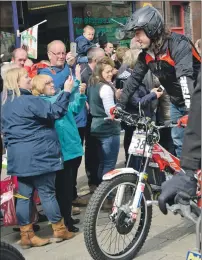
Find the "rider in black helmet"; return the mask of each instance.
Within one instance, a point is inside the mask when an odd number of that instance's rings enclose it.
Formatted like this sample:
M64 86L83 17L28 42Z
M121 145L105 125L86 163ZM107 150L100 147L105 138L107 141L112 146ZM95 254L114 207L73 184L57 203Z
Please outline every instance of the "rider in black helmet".
M186 36L172 32L166 29L161 15L159 11L153 7L149 6L145 6L145 7L138 9L130 18L125 26L124 30L129 31L134 33L134 39L139 45L142 50L136 63L132 74L127 80L120 99L119 104L124 108L131 96L139 86L148 70L149 68L158 79L163 87L164 86L171 100L171 120L175 122L181 117L187 114L190 106L190 98L193 92L201 62L200 56L191 41ZM182 147L182 142L184 133L184 129L176 128L172 128L172 136L174 143L177 157L180 158Z
M130 18L125 26L124 30L127 31L135 31L141 29L143 29L149 39L156 39L160 37L164 31L164 24L163 19L159 11L156 9L150 6L146 6L142 8L141 8L134 13Z
M184 170L162 185L162 192L159 198L159 206L163 213L167 215L166 203L173 203L176 194L180 191L185 191L191 196L196 195L196 185L197 181L194 177L195 172L201 166L201 134L200 136L201 123L200 106L201 88L200 77L195 92L194 90L197 81L197 77L201 67L201 61L200 57L192 42L186 36L168 31L165 27L162 17L158 10L150 6L146 6L136 11L130 18L125 26L124 30L134 32L134 40L139 44L142 51L139 55L137 63L135 65L133 73L127 80L122 92L118 106L124 108L130 97L139 86L149 68L155 76L157 76L160 82L165 88L170 97L171 103L171 120L177 122L177 120L188 113L191 102L191 97L194 92L189 120L185 138L186 144L184 143L181 166L184 167ZM172 131L172 135L176 150L177 156L180 157L182 148L182 144L184 132L183 128L175 127Z

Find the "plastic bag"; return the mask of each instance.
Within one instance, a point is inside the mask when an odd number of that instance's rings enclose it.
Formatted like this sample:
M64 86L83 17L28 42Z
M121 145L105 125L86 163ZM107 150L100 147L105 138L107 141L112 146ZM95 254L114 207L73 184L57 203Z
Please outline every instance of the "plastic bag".
M4 226L12 226L17 225L17 220L15 208L14 194L14 190L16 187L14 182L18 179L17 178L9 177L1 181L0 182L0 190L1 200L0 207L3 212L3 222Z
M3 212L3 225L6 226L14 226L18 224L17 217L16 218L15 204L14 200L13 187L10 191L6 192L1 195L1 209Z
M3 225L6 226L13 226L17 225L18 221L17 220L15 206L15 198L27 199L29 199L25 197L17 193L16 193L18 186L17 182L17 178L16 176L12 176L0 181L0 191L1 199L0 208L3 212ZM38 213L35 202L33 204L32 210L31 221L33 223L37 223L38 221Z

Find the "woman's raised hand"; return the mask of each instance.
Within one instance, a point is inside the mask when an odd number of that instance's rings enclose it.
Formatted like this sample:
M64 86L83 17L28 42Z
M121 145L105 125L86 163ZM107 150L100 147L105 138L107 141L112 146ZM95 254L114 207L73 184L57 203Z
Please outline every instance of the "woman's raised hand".
M64 86L64 91L66 92L70 92L71 93L74 83L74 80L72 76L69 76L67 80L65 81Z

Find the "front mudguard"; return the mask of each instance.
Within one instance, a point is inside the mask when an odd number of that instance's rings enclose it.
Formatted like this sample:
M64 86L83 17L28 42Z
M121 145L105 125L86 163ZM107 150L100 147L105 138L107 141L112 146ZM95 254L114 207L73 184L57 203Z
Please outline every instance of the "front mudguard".
M117 176L126 174L130 173L135 175L138 176L139 176L139 172L138 171L133 169L134 168L118 168L120 169L115 169L105 174L102 179L104 180L102 181L108 181L112 179L117 177ZM150 184L147 182L146 181L146 185L150 193L151 196L152 194L152 190Z
M125 174L130 173L134 174L138 176L139 175L138 171L137 171L132 168L118 168L120 169L115 169L107 173L103 176L103 180L105 181L110 180L120 175L121 175Z

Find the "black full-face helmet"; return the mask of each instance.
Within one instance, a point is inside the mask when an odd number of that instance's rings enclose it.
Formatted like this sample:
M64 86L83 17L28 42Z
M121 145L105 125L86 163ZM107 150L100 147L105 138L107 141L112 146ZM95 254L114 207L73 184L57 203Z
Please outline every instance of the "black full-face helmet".
M162 33L164 29L164 25L163 18L159 11L153 7L151 6L146 6L139 9L133 13L126 24L123 29L125 31L130 31L134 30L135 31L139 29L143 29L148 38L153 39L157 38L162 35Z

